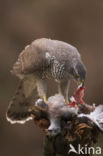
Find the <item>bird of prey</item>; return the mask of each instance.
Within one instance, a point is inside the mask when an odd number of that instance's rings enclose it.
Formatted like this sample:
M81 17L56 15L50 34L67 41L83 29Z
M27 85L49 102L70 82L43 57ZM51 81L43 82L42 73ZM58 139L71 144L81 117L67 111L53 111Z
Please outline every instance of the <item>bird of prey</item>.
M42 38L34 41L29 45L25 47L25 48L20 54L16 63L15 63L11 72L15 75L20 78L20 84L17 91L15 96L10 103L9 109L8 110L8 114L10 114L12 110L12 109L16 111L16 110L18 106L18 111L20 109L19 106L23 109L23 103L25 103L24 105L28 107L30 102L30 98L33 93L33 92L36 88L39 96L39 97L43 98L43 99L45 103L47 102L46 97L47 87L47 83L46 83L48 79L55 80L58 84L58 92L63 95L66 101L67 104L68 102L68 95L70 80L73 79L80 83L84 83L84 82L86 75L86 68L81 59L81 57L77 49L73 46L69 44L62 41L48 39L46 38ZM15 107L13 105L19 105Z

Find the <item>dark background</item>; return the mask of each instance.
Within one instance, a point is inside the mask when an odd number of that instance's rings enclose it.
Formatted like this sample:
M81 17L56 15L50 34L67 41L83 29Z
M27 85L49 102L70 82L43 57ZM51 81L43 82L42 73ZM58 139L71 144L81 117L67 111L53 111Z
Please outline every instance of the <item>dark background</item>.
M90 104L94 103L99 104L103 104L103 52L103 0L0 0L0 156L29 156L42 156L43 138L43 133L36 127L32 121L29 122L24 125L12 125L6 121L5 114L8 106L8 102L14 93L16 88L18 79L10 74L10 70L13 64L16 60L18 55L25 46L30 43L35 39L45 37L65 41L77 47L82 56L84 62L86 66L88 71L86 83L86 91L85 100ZM102 147L102 137L100 143Z

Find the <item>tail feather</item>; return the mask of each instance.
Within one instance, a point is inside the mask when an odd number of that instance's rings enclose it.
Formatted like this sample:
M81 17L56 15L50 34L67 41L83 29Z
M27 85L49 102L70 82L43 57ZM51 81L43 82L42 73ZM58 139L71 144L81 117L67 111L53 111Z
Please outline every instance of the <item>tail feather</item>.
M11 122L12 123L23 123L33 118L31 117L30 112L31 111L29 111L31 107L35 104L35 101L37 97L35 96L37 96L36 85L34 84L33 86L33 83L30 91L31 81L29 84L29 80L21 80L18 87L14 97L12 99L9 104L8 109L6 114L7 120Z

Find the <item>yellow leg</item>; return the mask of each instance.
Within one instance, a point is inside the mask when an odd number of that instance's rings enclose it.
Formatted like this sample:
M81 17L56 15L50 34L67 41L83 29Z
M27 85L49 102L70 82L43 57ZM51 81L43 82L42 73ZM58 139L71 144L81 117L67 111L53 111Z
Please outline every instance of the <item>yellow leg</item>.
M47 99L46 95L44 97L43 95L43 100L47 105Z
M69 93L69 89L70 81L68 80L64 81L59 82L58 86L58 90L59 94L63 95L65 99L66 104L69 104L68 93Z
M69 100L66 96L65 102L66 100L66 104L69 104Z

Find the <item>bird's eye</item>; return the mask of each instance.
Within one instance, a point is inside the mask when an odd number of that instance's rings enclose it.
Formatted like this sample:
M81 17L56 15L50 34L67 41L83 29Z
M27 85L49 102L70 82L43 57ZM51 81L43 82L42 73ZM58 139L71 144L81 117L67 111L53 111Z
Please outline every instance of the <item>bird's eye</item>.
M76 72L74 75L75 78L79 78L79 76Z

